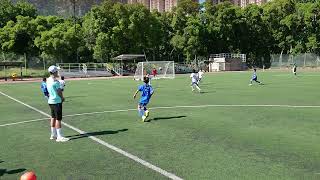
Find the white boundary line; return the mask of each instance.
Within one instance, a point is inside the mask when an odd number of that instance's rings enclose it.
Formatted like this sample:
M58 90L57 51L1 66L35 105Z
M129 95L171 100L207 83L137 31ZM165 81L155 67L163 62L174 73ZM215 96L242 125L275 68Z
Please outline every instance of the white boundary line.
M87 137L96 142L125 156L141 164L146 167L155 171L171 179L176 180L184 180L176 175L166 171L138 157L127 152L108 143L100 139L93 136L87 135L89 136ZM48 117L50 117L50 115L40 110L14 98L0 91L0 94L7 97L8 98L25 106L39 113ZM64 122L62 122L63 125L81 134L87 134L86 132L79 129Z
M39 119L27 120L18 122L3 124L1 124L0 127L10 126L20 124L22 124L34 122L46 120L50 120L47 118L41 118Z
M183 106L178 106L158 107L153 107L148 109L168 109L187 108L196 108L215 107L271 107L290 108L320 108L320 104L319 106L317 105L236 105L218 104L216 105L203 105ZM99 114L108 113L125 112L132 111L136 111L136 109L126 109L122 110L113 110L101 111L93 112L81 113L66 115L62 117L71 117L87 115ZM35 122L49 119L47 118L40 118L42 119L27 120L13 123L1 124L0 123L0 127L2 127L20 124Z

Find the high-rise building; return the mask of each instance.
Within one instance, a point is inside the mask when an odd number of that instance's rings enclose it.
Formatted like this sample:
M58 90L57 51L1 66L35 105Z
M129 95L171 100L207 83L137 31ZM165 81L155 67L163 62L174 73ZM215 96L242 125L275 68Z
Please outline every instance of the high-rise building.
M241 7L245 7L250 4L253 4L262 5L262 4L267 2L271 0L241 0Z
M143 4L144 6L152 11L152 10L156 10L160 12L171 11L173 7L177 6L177 0L127 0L128 4L132 4L139 3Z
M179 0L165 0L165 11L171 11L173 7L177 6L177 1Z
M232 3L239 6L244 7L250 4L255 4L260 5L269 1L271 0L228 0ZM212 1L213 4L217 4L221 2L223 2L223 0L210 0L208 1Z
M130 4L134 4L138 3L143 4L146 8L150 9L150 0L128 0L127 3Z
M156 10L160 12L164 12L165 10L165 0L150 0L150 9L152 10Z
M241 0L230 0L232 4L233 3L235 5L236 5L240 6L241 4Z

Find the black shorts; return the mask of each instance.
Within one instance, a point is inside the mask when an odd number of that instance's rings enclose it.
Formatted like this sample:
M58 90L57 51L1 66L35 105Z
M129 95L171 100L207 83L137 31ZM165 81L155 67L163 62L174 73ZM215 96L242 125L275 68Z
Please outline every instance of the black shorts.
M57 120L61 121L62 119L62 103L57 103L59 104L49 104L51 111L51 117Z

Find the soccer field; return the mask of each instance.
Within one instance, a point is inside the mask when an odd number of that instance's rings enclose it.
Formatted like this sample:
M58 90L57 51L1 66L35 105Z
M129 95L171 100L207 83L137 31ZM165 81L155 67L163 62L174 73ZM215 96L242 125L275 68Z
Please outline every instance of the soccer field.
M63 126L64 135L73 139L65 143L58 143L49 140L49 124L46 113L49 113L49 108L41 92L40 83L0 84L0 142L0 180L18 179L25 171L34 171L40 179L78 180L105 179L212 179L260 179L320 179L320 73L302 73L295 77L289 72L258 72L258 77L265 85L248 86L252 72L232 72L224 73L206 74L200 86L204 93L191 92L189 75L178 75L174 80L152 80L155 93L151 100L149 122L142 123L137 111L137 100L133 100L132 95L140 83L129 78L119 79L68 81L65 90L64 117L63 121L70 127Z

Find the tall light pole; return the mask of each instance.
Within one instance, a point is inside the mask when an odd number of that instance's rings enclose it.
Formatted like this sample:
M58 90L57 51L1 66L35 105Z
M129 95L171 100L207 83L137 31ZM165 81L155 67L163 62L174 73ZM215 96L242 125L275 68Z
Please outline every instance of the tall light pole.
M77 34L77 30L76 26L77 24L76 9L76 1L78 0L70 0L73 5L73 12L74 26L75 34ZM76 47L76 57L77 63L79 63L78 52L78 47Z

